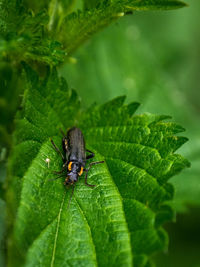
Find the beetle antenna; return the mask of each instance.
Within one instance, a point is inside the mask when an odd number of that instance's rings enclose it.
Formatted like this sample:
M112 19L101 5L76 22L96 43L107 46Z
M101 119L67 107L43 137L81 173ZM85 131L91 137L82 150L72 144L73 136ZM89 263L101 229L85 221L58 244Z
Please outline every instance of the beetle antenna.
M73 185L71 194L67 207L67 211L69 207L72 199L73 193L74 195L75 185Z
M66 134L64 132L60 127L59 129L64 138L66 138Z

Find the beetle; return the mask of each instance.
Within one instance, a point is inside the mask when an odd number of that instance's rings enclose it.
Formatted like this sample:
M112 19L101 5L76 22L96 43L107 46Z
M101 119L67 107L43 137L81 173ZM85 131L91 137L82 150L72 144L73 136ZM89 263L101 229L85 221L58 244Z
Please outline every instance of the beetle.
M84 137L80 129L76 127L73 127L68 130L66 136L62 130L61 131L63 135L62 143L64 154L64 156L61 152L52 139L51 138L51 142L54 148L59 154L61 157L63 161L63 166L61 170L62 171L54 172L54 173L59 175L61 175L54 179L62 178L65 174L65 178L64 185L68 186L69 185L73 185L72 194L73 196L74 187L76 182L78 182L80 176L85 172L85 185L93 188L96 185L88 184L87 180L89 171L92 166L97 164L104 163L104 161L91 162L88 168L85 168L85 167L87 160L92 158L96 155L91 151L87 149L86 150ZM86 153L87 152L90 154L86 155Z

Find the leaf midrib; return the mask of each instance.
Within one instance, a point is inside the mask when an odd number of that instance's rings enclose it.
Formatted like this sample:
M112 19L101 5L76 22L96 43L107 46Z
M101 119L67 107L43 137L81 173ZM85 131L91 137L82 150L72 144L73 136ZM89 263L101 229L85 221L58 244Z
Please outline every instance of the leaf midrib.
M56 249L58 234L60 222L61 215L63 208L64 203L66 195L66 192L68 191L65 190L61 205L60 206L59 212L58 215L56 230L53 249L51 263L51 265L49 266L53 267L54 265L55 257Z

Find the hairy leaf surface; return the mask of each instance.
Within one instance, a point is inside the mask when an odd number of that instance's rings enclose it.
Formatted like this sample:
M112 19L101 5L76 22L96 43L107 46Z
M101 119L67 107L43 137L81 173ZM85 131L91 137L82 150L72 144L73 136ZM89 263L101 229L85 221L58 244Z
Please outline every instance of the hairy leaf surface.
M62 74L74 88L78 88L78 91L82 99L82 104L90 105L95 98L102 103L120 94L125 94L128 100L134 99L143 104L140 108L140 112L149 111L155 113L159 112L170 115L182 124L187 127L187 136L191 141L181 148L181 152L191 163L192 168L190 168L178 175L171 181L175 188L174 203L173 205L177 212L186 211L192 205L200 205L200 163L200 154L199 119L191 108L187 94L183 91L183 82L181 88L177 85L170 75L166 75L166 68L160 69L160 61L167 63L171 54L175 53L174 48L177 54L178 45L175 40L170 49L167 45L164 58L158 57L158 48L152 49L152 41L147 34L150 28L145 29L149 21L155 14L149 16L143 15L134 18L130 16L120 22L120 26L113 25L97 36L88 44L83 47L74 55L78 60L76 65L66 63L62 70ZM177 20L176 15L170 13L165 17L164 15L162 25L157 26L156 31L151 34L155 44L157 40L157 36L156 32L163 31L164 25L173 18L172 24ZM189 82L187 88L188 92L194 87ZM165 45L165 41L157 45L162 51L161 47ZM179 93L179 97L174 97L174 90ZM169 25L167 35L172 31ZM174 65L177 57L173 57ZM156 20L151 28L155 27ZM116 65L116 54L118 63ZM180 72L179 67L175 69ZM89 76L91 79L84 79ZM186 101L179 101L184 98Z
M170 117L148 114L134 115L139 103L124 104L125 97L119 97L101 106L93 106L87 111L81 110L79 101L75 91L69 90L65 81L58 77L55 70L51 71L43 81L39 81L37 76L29 67L25 66L28 78L27 89L24 95L23 106L17 117L17 128L15 134L15 145L10 163L8 184L9 188L7 195L11 225L10 225L9 260L9 266L41 266L150 266L148 256L161 249L166 249L168 242L167 234L162 227L163 223L173 219L173 211L169 204L173 196L173 187L168 183L168 179L189 165L188 161L174 152L188 139L175 135L184 129L172 122L163 122ZM53 177L52 170L61 170L62 160L51 145L50 138L61 148L62 136L58 128L65 130L75 125L80 127L84 134L86 140L87 148L95 152L95 161L105 160L104 164L94 166L89 173L88 182L97 186L93 189L85 186L83 176L77 184L69 210L67 207L72 189L64 188L62 178L55 181L47 181ZM46 162L46 158L50 159L49 168Z
M35 14L29 10L25 9L21 2L22 1L11 1L3 0L0 4L0 58L6 61L12 60L16 63L22 60L27 61L35 61L53 65L55 65L62 62L65 54L61 48L61 44L48 36L46 26L48 23L48 17L45 11L41 11Z
M23 61L30 62L34 61L51 65L56 65L64 61L66 53L71 53L83 42L91 37L95 33L126 14L134 11L147 10L165 10L178 8L186 6L183 2L176 0L139 0L101 1L91 1L93 2L84 1L84 8L73 0L69 0L65 1L61 0L42 1L32 2L12 0L13 1L2 0L0 3L0 58L7 62L8 58L10 61L19 62Z
M71 13L65 19L60 27L58 39L65 45L67 53L73 52L80 44L86 40L92 35L112 22L115 21L127 13L132 13L133 11L152 10L167 10L179 8L186 6L183 2L174 0L137 0L105 1L89 1L85 0L85 10Z

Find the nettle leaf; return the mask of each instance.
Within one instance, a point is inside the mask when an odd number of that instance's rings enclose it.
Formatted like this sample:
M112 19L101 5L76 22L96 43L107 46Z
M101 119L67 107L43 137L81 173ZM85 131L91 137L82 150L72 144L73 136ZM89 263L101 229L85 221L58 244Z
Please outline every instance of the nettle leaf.
M12 0L12 1L3 0L0 4L0 52L1 50L0 58L6 61L9 59L15 63L23 61L30 62L35 61L51 65L56 65L63 62L66 55L72 53L75 49L92 35L111 23L128 13L135 11L146 10L157 10L163 9L165 10L178 8L186 6L183 2L176 0L142 0L98 1L83 1L83 6L82 10L76 10L82 6L73 0L57 0L34 2Z
M86 40L93 34L108 25L112 22L117 20L125 14L135 11L148 10L169 10L179 8L186 6L186 4L180 1L172 0L132 0L110 1L90 1L84 0L85 10L81 11L74 12L68 15L63 21L61 26L59 30L58 38L64 45L66 49L67 53L73 52L80 44Z
M133 1L128 1L130 2L130 6L127 2L128 6L126 7L129 7L133 9L134 10L166 10L177 9L188 5L183 2L178 0L131 0Z
M23 60L26 61L36 61L52 65L55 65L63 61L65 53L62 49L61 44L48 36L47 26L49 19L45 11L41 11L35 14L30 11L25 9L21 3L21 1L1 1L0 18L0 58L8 61L8 59L13 60L15 63Z
M11 221L8 254L8 266L74 266L139 266L150 266L149 257L155 251L166 249L168 242L168 237L162 227L163 223L173 219L174 214L169 202L173 197L173 188L168 182L169 178L189 166L189 162L180 155L174 152L188 139L175 135L184 129L173 122L163 122L170 117L149 114L133 115L138 107L139 103L124 104L125 97L119 97L101 106L96 105L85 111L81 110L79 100L74 90L69 90L65 81L58 77L55 70L48 73L48 77L44 81L39 81L38 77L29 67L25 66L28 78L27 90L25 91L22 109L18 114L16 123L15 144L9 166L9 172L7 196L9 221ZM61 148L62 136L58 128L65 130L75 125L80 127L84 134L86 140L87 148L95 152L95 161L105 160L104 164L97 165L90 170L88 179L91 184L97 184L94 189L86 187L82 175L77 185L69 209L67 207L72 189L65 188L61 179L54 181L47 181L53 177L52 170L61 170L62 160L51 145L50 138ZM49 167L45 160L50 159Z

